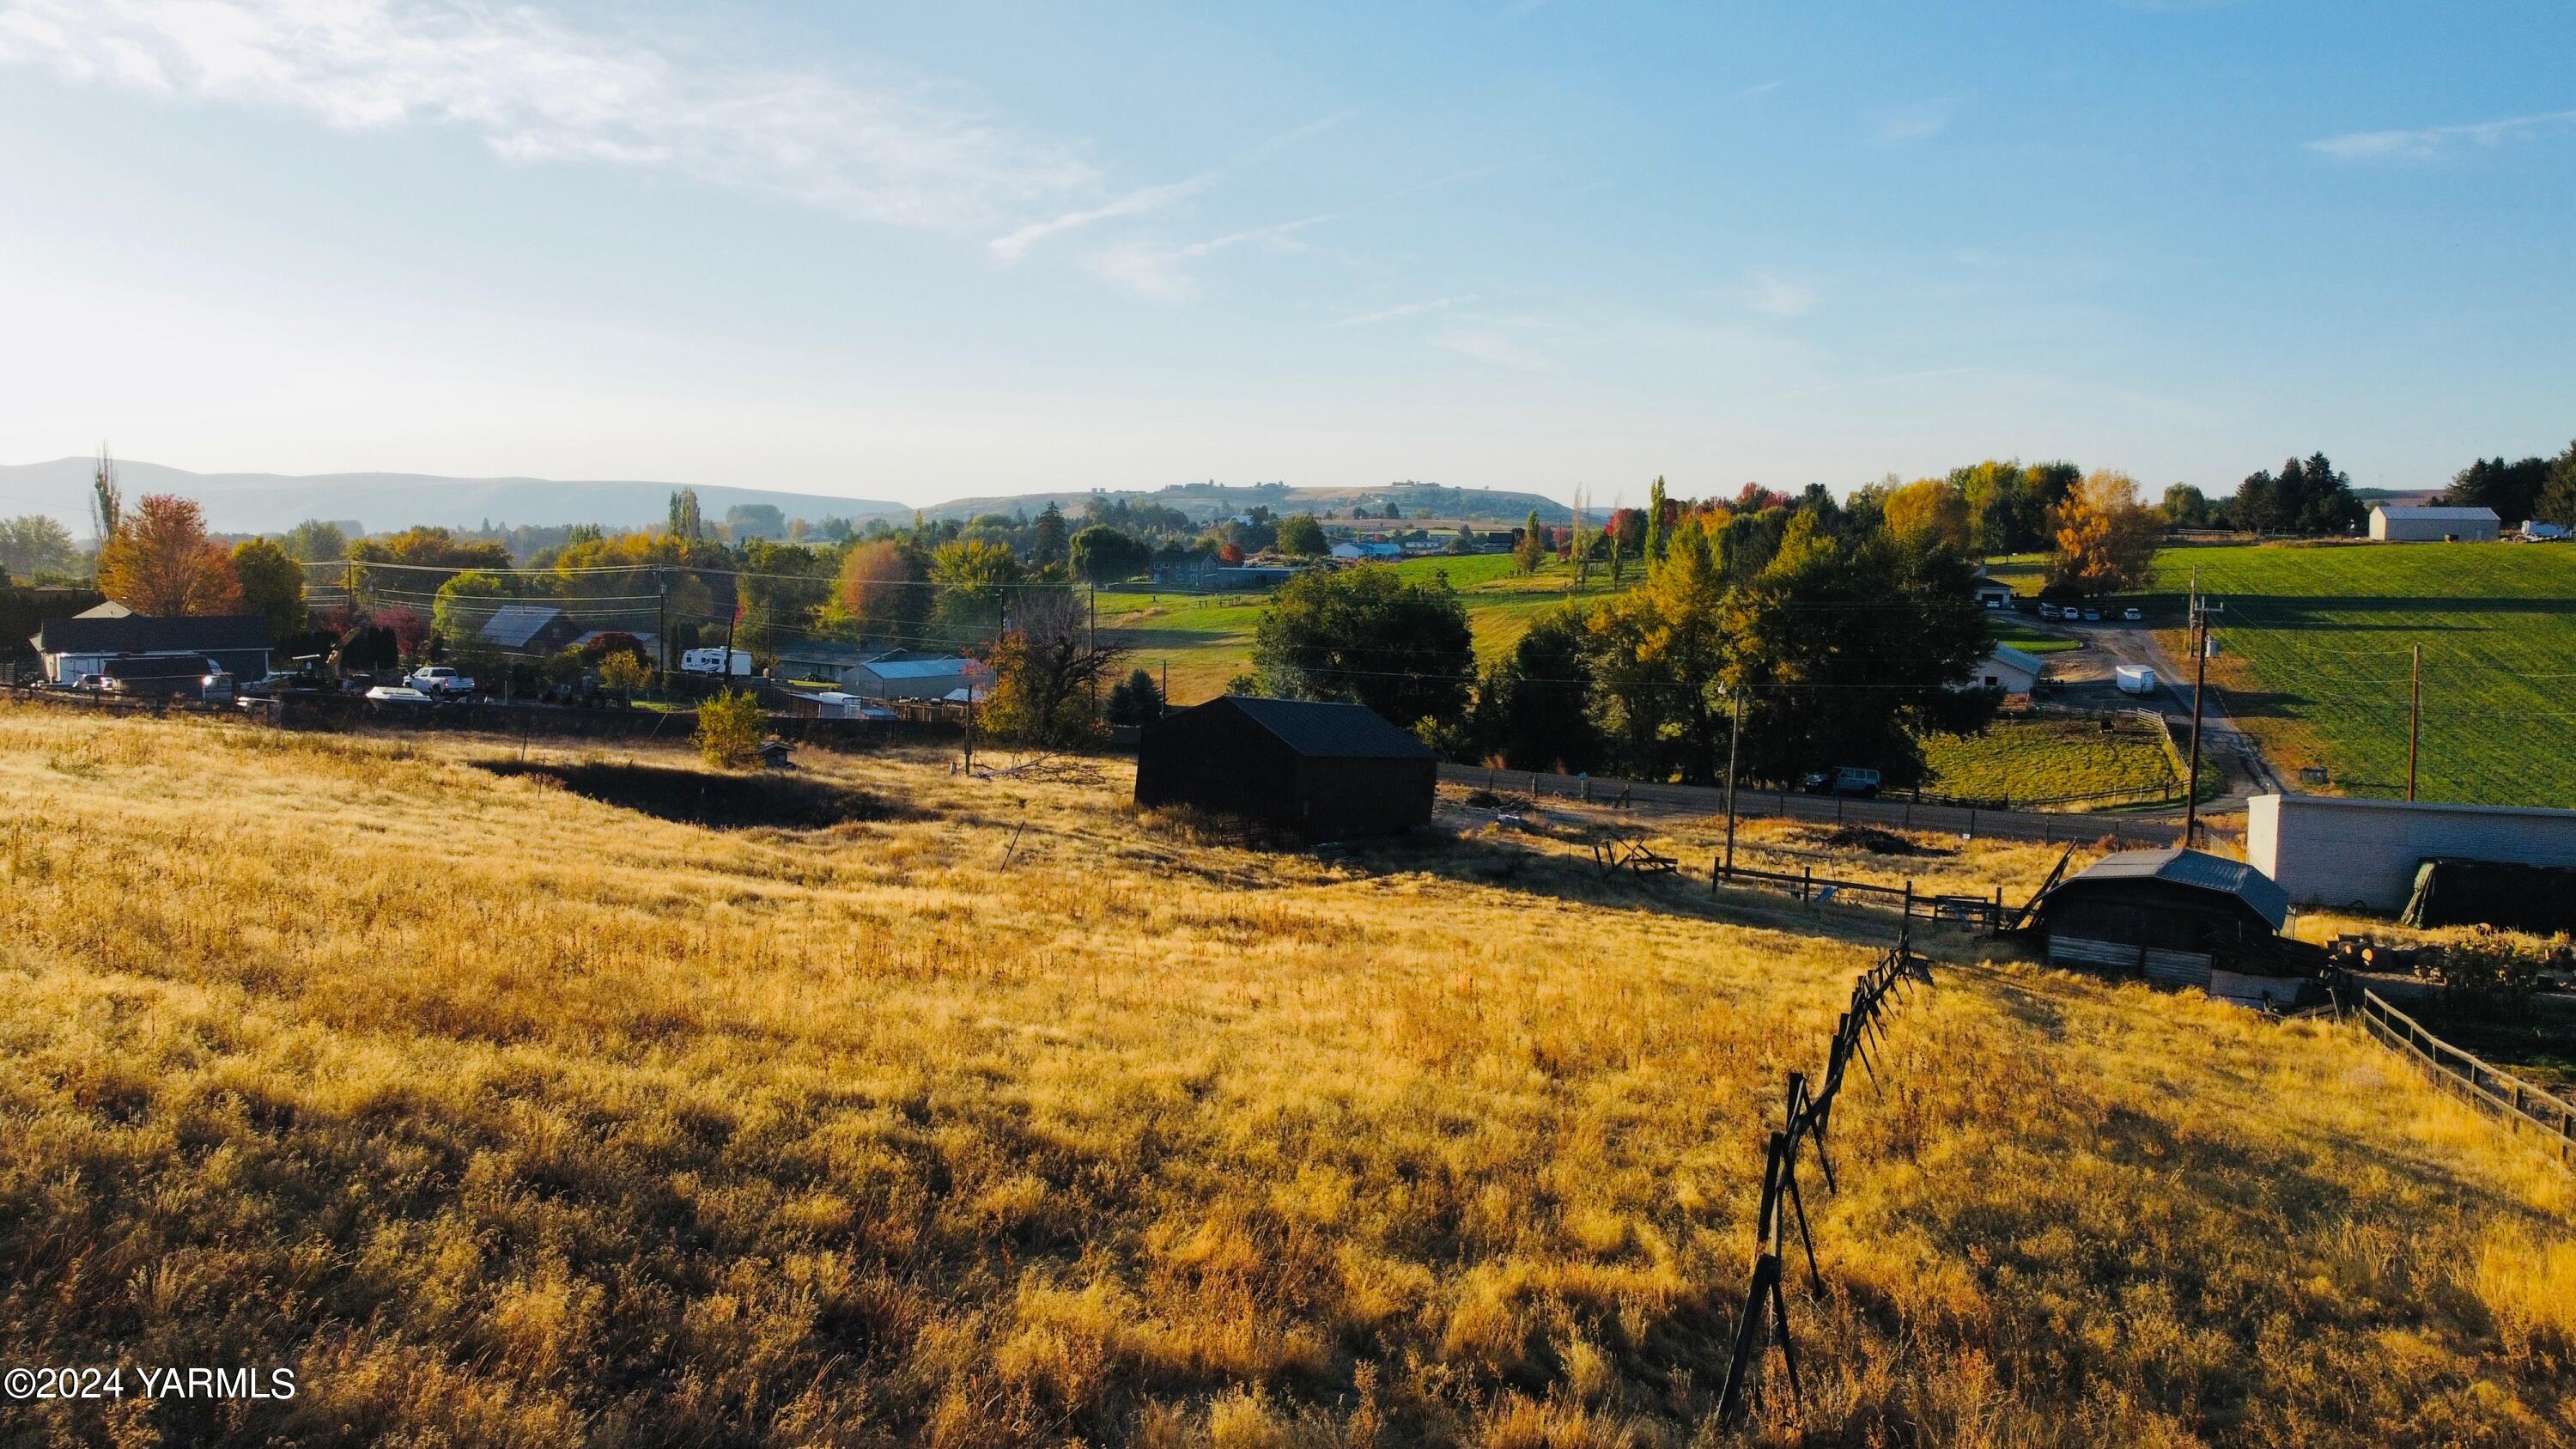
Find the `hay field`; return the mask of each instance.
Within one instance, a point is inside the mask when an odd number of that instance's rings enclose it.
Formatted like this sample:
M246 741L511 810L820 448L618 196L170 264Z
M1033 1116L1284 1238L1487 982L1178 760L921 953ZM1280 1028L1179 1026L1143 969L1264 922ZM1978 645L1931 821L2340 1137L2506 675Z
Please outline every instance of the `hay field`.
M1809 1066L1885 919L1599 879L1570 840L1472 829L1364 851L1271 854L1122 808L1123 785L960 780L937 757L808 757L811 776L867 793L865 816L816 830L706 831L483 769L504 741L284 736L233 723L115 720L15 707L0 726L0 1364L292 1366L294 1400L9 1404L0 1435L21 1443L1671 1445L1703 1442L1750 1242L1755 1170L1785 1069ZM1999 962L1950 940L1938 988L1897 1013L1887 1096L1856 1083L1833 1147L1845 1192L1810 1197L1829 1293L1791 1292L1811 1377L1804 1415L1771 1398L1748 1432L1766 1441L2006 1444L2533 1442L2576 1434L2563 1374L2576 1343L2571 1181L2334 1026L2267 1026L2211 1005Z

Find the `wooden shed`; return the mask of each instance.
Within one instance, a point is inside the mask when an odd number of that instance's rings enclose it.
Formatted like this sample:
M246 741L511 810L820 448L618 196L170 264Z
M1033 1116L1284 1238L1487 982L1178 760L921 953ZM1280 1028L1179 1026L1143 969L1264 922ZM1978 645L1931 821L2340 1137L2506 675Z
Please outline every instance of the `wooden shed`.
M1139 738L1135 800L1142 806L1185 806L1291 827L1315 838L1392 834L1429 822L1436 785L1437 756L1412 735L1358 704L1227 696L1167 716L1144 727Z
M2218 995L2241 995L2238 978L2253 978L2255 994L2271 989L2258 983L2297 976L2295 944L2280 937L2288 918L2289 897L2277 884L2250 865L2200 851L2175 849L2115 853L2056 885L2038 902L2037 915L2050 964L2134 969L2165 986L2197 986Z

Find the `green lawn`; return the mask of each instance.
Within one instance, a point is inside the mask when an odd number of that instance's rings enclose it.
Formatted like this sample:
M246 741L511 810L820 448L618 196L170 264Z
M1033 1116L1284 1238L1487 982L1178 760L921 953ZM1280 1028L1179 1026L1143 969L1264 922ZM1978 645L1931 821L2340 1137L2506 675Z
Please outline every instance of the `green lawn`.
M2228 689L2228 707L2260 740L2285 775L2300 765L2324 765L2339 792L2402 797L2406 783L2410 650L2423 647L2419 798L2493 804L2576 806L2576 551L2576 545L2384 544L2321 547L2229 546L2170 549L2159 555L2157 589L2170 594L2186 590L2195 569L2202 591L2223 607L2215 627L2222 654L2211 662L2212 677ZM2188 657L2188 643L2177 630L2160 635L2175 657Z
M1170 694L1176 703L1193 703L1221 693L1227 680L1250 669L1253 635L1267 602L1261 594L1197 595L1129 587L1099 593L1100 624L1105 642L1113 640L1130 651L1132 666L1168 674ZM1424 580L1443 574L1464 597L1479 658L1490 661L1517 641L1537 615L1568 600L1574 573L1568 566L1551 562L1534 575L1520 575L1508 555L1420 558L1386 565L1408 579ZM1601 600L1613 593L1605 570L1596 566L1583 600ZM1638 576L1632 569L1625 582L1633 585Z
M2169 789L2179 775L2155 726L2121 717L2107 731L2095 718L2036 716L1998 720L1986 733L1965 738L1934 735L1925 740L1925 753L1936 774L1930 789L1953 796L1995 801L2040 802L2068 796Z

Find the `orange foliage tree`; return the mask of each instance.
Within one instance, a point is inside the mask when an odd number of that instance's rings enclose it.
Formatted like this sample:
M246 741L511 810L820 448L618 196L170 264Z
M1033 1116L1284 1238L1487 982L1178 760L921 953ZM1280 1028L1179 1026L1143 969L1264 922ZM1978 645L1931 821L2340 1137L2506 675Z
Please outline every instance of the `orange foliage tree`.
M149 495L128 512L100 548L97 561L98 586L107 597L147 616L228 614L241 609L241 589L226 551L208 537L199 503L172 495Z
M2141 586L2149 581L2160 529L2156 512L2138 502L2136 481L2123 473L2100 470L2082 479L2050 513L2056 548L2046 567L2049 585L2089 597Z

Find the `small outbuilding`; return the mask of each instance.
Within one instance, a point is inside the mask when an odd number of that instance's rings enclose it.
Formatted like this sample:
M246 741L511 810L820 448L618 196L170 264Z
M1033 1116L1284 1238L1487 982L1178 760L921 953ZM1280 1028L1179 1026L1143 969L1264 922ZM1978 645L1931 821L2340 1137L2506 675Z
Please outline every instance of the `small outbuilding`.
M2050 964L2135 970L2162 985L2199 987L2216 995L2238 997L2272 996L2285 1006L2305 971L2297 944L2281 936L2289 915L2289 897L2276 883L2249 864L2198 851L2179 848L2115 853L2057 884L2037 902L2037 922Z
M2378 505L2369 514L2369 537L2382 541L2494 541L2500 536L2500 517L2489 507Z
M854 666L840 673L841 687L846 692L873 699L939 700L953 697L964 698L960 691L970 691L979 699L994 682L993 670L979 661L958 655L878 658Z
M1430 821L1437 778L1437 756L1416 738L1360 704L1227 696L1169 715L1141 729L1134 800L1143 806L1185 806L1293 828L1315 838L1395 834Z
M2009 695L2027 695L2032 693L2044 673L2045 663L2040 657L2008 645L1997 645L1958 688L1993 690Z

